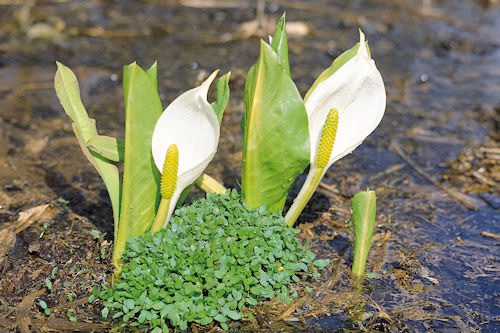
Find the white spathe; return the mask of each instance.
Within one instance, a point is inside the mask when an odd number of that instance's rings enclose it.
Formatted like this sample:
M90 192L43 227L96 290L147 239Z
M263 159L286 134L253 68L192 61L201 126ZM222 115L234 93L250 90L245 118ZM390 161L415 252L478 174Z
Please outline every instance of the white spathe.
M386 105L386 94L384 84L380 73L368 52L363 32L360 29L360 41L357 54L348 61L329 77L314 88L308 95L305 105L308 116L311 147L310 152L311 164L315 163L323 127L330 109L334 108L338 110L339 116L337 132L331 155L326 170L335 162L351 152L361 144L368 135L374 131L383 117Z
M152 155L158 169L162 172L168 147L173 144L177 145L179 153L178 175L176 187L170 203L169 212L165 222L167 223L183 190L194 182L204 171L216 153L220 134L219 122L215 113L207 98L209 88L219 71L215 71L210 77L199 86L184 93L172 102L161 115L156 125L152 138Z

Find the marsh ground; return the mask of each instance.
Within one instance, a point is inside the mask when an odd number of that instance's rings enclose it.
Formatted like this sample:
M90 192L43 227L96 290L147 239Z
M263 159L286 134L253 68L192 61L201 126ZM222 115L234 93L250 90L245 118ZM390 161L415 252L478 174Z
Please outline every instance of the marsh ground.
M456 332L495 332L500 330L499 288L499 167L498 120L500 109L500 10L496 1L295 1L269 1L265 7L266 17L274 22L286 9L288 22L299 22L289 40L292 74L303 94L317 76L336 56L356 42L358 26L364 30L387 87L388 107L380 127L355 152L333 166L300 220L301 238L310 242L313 250L332 259L333 264L314 286L314 294L305 294L290 306L275 304L258 308L255 320L238 324L241 330L325 331ZM273 29L244 23L255 19L254 1L214 1L213 7L202 1L14 1L0 0L0 229L13 225L26 210L49 203L33 224L18 234L12 249L4 238L0 246L8 251L0 264L0 331L108 331L114 324L101 320L99 309L85 303L93 284L104 281L111 268L108 261L112 229L112 213L103 184L81 153L52 87L56 59L73 68L80 80L84 103L102 133L121 137L124 118L121 85L121 67L135 60L144 66L159 60L159 85L164 107L182 92L194 86L215 69L232 72L230 104L223 121L219 152L207 171L230 187L237 186L241 161L241 136L239 125L243 107L242 100L245 73L258 56L258 37L268 35ZM370 277L363 288L354 288L349 273L352 234L348 227L351 195L369 186L379 195L376 238L368 267ZM43 314L37 300L44 299L52 311L50 317Z

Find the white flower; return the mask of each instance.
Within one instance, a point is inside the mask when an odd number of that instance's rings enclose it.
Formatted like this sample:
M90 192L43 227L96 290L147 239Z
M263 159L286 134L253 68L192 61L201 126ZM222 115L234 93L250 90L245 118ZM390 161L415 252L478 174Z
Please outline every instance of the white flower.
M207 94L210 86L219 71L216 71L204 82L198 87L185 92L171 103L165 110L157 122L152 139L152 154L158 170L163 171L167 149L174 144L178 147L178 168L177 181L173 195L170 199L168 213L163 225L166 225L183 190L190 185L201 175L215 155L219 141L220 129L217 116L207 99Z
M361 144L367 136L373 132L380 122L384 114L386 103L386 96L384 84L381 75L370 56L365 40L364 34L360 30L360 38L359 47L356 55L349 60L329 77L312 88L305 100L306 109L308 116L311 147L311 164L315 163L323 127L329 111L335 107L338 111L338 126L336 136L327 167L351 152Z
M386 94L384 85L381 75L370 56L364 34L360 31L360 43L343 54L318 78L305 97L305 105L309 123L309 133L311 146L310 153L310 170L302 189L285 217L289 225L293 225L319 184L321 179L332 164L357 148L369 134L373 132L380 122L384 114L386 105Z

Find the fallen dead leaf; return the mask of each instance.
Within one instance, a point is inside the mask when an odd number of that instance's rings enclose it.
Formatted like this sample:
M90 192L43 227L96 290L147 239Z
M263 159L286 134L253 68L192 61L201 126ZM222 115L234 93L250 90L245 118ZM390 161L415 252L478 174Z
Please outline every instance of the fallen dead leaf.
M14 231L10 228L7 228L0 230L0 265L4 261L6 253L11 250L15 243L16 235Z
M31 332L30 326L31 324L31 319L29 316L29 312L36 298L37 298L44 294L46 290L41 288L40 290L30 293L23 298L21 302L17 306L17 318L16 322L17 326L22 333L27 333Z
M25 211L19 213L19 219L14 223L16 235L22 231L34 223L39 221L43 219L49 219L53 218L55 214L55 210L49 204L45 204L31 208Z
M16 235L24 230L34 223L41 221L43 219L52 219L55 215L55 210L48 204L37 206L20 213L17 221L9 223L0 230L0 264L3 263L6 254L11 251L15 243Z

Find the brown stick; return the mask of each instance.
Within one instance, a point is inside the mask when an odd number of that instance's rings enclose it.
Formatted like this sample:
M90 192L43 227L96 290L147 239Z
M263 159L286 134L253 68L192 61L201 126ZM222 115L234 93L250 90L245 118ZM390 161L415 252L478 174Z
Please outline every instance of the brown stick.
M479 234L483 237L496 239L500 239L500 235L498 234L492 233L487 231L483 231Z
M29 311L31 308L36 298L44 294L46 290L44 288L39 290L31 293L25 296L22 300L17 307L16 324L19 330L23 333L30 333L31 318L28 315Z
M398 142L393 141L390 146L402 159L420 175L430 182L435 186L440 189L446 193L456 201L461 204L465 207L471 210L479 210L480 207L484 206L483 202L479 200L462 193L456 189L446 187L432 177L421 168L408 156L403 152Z

